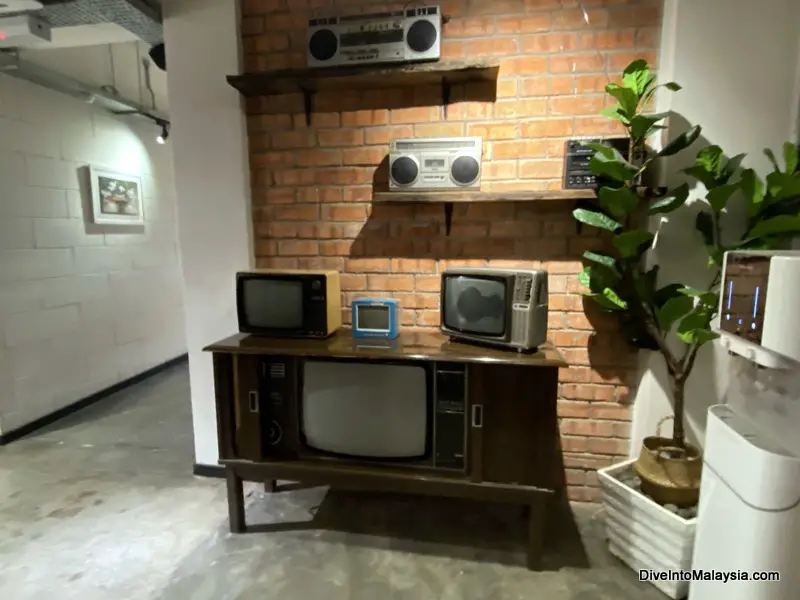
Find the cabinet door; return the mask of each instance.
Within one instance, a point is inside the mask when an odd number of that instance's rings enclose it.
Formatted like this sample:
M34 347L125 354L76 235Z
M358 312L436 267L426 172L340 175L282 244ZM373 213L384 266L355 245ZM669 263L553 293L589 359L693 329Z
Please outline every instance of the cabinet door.
M478 481L539 486L551 489L556 486L563 467L558 449L557 394L558 368L497 365L470 365L471 447L472 479Z
M236 355L234 368L235 376L234 386L235 392L235 450L236 458L256 461L262 459L261 402L261 362L258 356Z

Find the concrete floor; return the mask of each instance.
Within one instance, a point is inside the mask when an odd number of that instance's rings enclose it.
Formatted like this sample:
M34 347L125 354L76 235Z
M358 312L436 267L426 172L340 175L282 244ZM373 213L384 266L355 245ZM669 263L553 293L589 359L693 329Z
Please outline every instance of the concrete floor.
M602 600L656 600L665 598L651 586L636 582L635 575L607 553L596 506L576 505L551 519L544 572L532 573L524 568L523 524L518 508L457 501L339 492L284 483L281 493L266 496L256 484L248 484L248 521L256 532L235 536L228 534L224 482L191 476L193 457L187 367L179 366L130 388L27 439L0 448L0 597L23 600L278 600Z

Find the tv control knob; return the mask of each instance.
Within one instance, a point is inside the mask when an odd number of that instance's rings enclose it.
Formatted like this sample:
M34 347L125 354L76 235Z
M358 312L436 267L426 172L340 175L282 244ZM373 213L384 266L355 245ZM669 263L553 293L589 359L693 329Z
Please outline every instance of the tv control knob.
M267 438L269 445L274 446L280 442L282 438L282 430L280 426L274 419L271 423L267 433Z
M312 289L316 290L320 290L322 286L321 282L319 280L315 280L312 284Z

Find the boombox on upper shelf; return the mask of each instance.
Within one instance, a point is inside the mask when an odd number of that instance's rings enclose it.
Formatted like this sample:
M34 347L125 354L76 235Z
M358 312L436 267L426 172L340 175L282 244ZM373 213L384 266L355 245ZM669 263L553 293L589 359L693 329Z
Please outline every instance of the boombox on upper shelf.
M309 21L307 57L309 66L318 67L365 64L430 61L437 61L440 57L442 13L437 5L388 12L314 19Z
M617 149L625 158L629 160L629 138L596 138L592 139L576 139L565 141L564 173L563 189L596 189L604 182L598 180L597 175L593 174L588 166L595 152L594 150L583 145L587 143L603 143Z
M459 138L424 138L394 139L391 144L389 160L390 179L389 184L390 190L417 190L468 189L475 190L480 188L482 148L482 137L461 137Z

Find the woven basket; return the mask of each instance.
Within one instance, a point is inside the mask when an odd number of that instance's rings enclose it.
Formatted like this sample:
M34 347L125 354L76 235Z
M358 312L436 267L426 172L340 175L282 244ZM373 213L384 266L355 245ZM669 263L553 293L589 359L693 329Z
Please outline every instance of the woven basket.
M702 456L699 448L687 443L685 448L676 448L671 438L660 437L661 429L664 422L674 417L666 417L658 423L656 435L644 439L639 457L633 468L642 481L641 490L661 505L672 504L681 508L688 508L698 503L702 468Z

